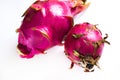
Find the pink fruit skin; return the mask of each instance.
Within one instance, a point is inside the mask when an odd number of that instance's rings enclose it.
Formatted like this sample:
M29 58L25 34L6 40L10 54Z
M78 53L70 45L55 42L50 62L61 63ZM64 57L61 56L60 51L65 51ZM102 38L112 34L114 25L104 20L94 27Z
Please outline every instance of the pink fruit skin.
M99 66L97 64L97 62L100 57L101 56L104 45L105 40L106 39L102 38L102 34L100 30L96 27L97 26L86 22L84 23L75 25L69 32L65 40L65 52L68 57L72 62L72 67L73 65L73 63L80 65L80 63L84 64L85 65L81 67L84 67L86 72L87 71L90 69L87 67L87 64L90 64L91 66L90 70L91 68L92 70L93 65Z
M79 7L75 7L78 8L71 12L72 5L71 7L70 1L64 1L52 0L44 1L38 0L32 4L23 15L24 17L24 18L20 27L17 31L18 33L19 31L18 45L17 47L21 57L26 58L30 58L34 56L36 54L40 53L44 53L44 51L55 45L62 44L62 42L64 38L68 31L72 28L73 24L73 16L79 13L85 9L87 8L88 4L86 5L80 5Z
M52 33L51 35L50 29L44 26L38 26L28 29L24 30L26 29L23 30L23 31L19 30L19 35L18 42L19 42L18 46L17 46L19 50L23 53L25 54L20 54L21 57L26 58L30 58L34 56L35 54L40 53L44 53L45 50L52 46L51 44L52 40L51 37L52 39ZM27 31L27 34L25 33ZM25 30L25 32L24 31Z

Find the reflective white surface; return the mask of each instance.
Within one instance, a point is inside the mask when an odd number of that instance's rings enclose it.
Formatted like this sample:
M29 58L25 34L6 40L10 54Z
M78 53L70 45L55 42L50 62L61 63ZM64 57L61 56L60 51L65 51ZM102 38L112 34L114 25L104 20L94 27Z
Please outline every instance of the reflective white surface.
M0 0L0 50L0 80L118 80L120 79L119 75L120 69L120 42L120 35L119 37L120 31L120 21L119 0L89 0L91 3L91 5L81 17L77 16L76 15L75 23L84 22L89 22L93 24L99 24L98 27L103 33L103 36L105 36L105 33L108 33L109 37L107 40L112 44L110 45L106 44L103 51L103 56L102 54L100 61L99 59L99 64L101 68L101 70L100 70L96 68L94 72L89 73L85 73L81 67L75 65L73 69L70 70L69 67L71 62L70 61L65 55L63 46L57 46L47 50L47 54L43 55L44 54L37 55L33 58L32 59L28 59L20 58L16 51L17 39L18 35L15 31L20 25L22 20L21 16L24 11L35 1L33 0Z

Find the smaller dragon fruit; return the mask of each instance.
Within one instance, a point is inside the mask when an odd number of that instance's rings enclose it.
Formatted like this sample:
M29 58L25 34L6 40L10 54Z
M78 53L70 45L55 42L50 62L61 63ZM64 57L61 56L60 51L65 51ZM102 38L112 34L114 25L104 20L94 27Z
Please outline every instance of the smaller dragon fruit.
M85 22L81 24L76 24L69 32L65 40L65 53L70 60L72 61L71 65L71 69L75 63L76 64L79 65L85 69L85 72L90 72L94 71L94 65L95 65L99 68L98 64L98 60L100 59L104 45L104 43L106 43L110 44L107 40L106 42L106 38L109 36L106 34L106 37L102 38L102 34L100 30L96 27L96 25L91 24L87 22Z
M65 36L68 32L73 26L73 17L79 13L87 8L89 4L85 4L85 2L82 2L82 0L47 0L38 0L32 4L26 11L23 15L24 17L24 18L21 25L19 29L17 29L17 32L19 32L18 45L17 47L21 57L30 58L34 56L35 54L42 53L49 48L50 48L55 45L62 44L62 42Z

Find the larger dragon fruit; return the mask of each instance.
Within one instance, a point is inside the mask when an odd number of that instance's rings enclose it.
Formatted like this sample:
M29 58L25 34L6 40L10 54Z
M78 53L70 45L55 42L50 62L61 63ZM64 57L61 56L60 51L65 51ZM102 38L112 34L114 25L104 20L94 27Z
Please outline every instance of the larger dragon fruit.
M110 44L107 40L106 42L106 38L109 36L106 34L106 37L102 38L102 34L100 30L96 27L97 26L86 22L81 24L76 24L70 31L67 36L65 40L65 52L68 58L72 61L71 68L72 68L74 63L83 67L84 69L85 67L85 71L93 71L94 64L95 65L99 67L98 65L98 61L101 56L104 45L104 43L106 43Z
M17 32L19 32L18 46L17 47L19 52L22 57L29 58L33 57L36 54L40 53L44 53L44 51L51 47L55 45L62 44L63 39L64 37L73 25L73 18L74 16L87 8L89 4L84 4L86 3L81 0L38 0L32 4L23 15L24 17L22 24L18 30L17 28Z

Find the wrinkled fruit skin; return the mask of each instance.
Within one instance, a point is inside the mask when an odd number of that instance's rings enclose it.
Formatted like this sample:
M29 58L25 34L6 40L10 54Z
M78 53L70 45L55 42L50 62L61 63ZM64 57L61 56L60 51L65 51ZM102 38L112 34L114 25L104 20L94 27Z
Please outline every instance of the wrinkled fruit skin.
M52 46L51 44L52 40L51 38L52 38L51 30L48 28L44 26L38 26L28 29L26 29L26 31L25 28L22 32L22 30L19 30L19 36L18 41L19 43L17 47L18 47L18 49L22 52L19 52L21 57L26 58L30 58L34 56L35 54L40 53L38 52L44 53L45 50ZM26 32L27 31L27 34L24 33ZM25 32L24 31L24 30L25 30Z
M86 69L84 70L87 72L93 71L94 64L95 65L99 67L98 65L98 61L102 53L102 52L104 45L105 42L109 44L110 43L105 40L107 37L102 38L102 34L100 30L96 27L97 26L86 22L84 23L75 25L70 31L67 36L65 40L65 52L68 58L72 61L71 68L73 67L73 64L76 64L81 66Z
M51 0L38 0L32 4L23 15L24 17L24 18L20 27L17 31L19 33L18 38L18 43L17 47L21 57L26 58L30 58L34 56L36 54L40 53L44 53L44 51L50 48L55 45L61 45L64 38L70 29L72 28L73 24L73 17L77 14L84 10L88 5L83 4L77 5L79 4L76 4L74 5L73 2L69 0L65 1ZM73 8L73 4L74 6Z

